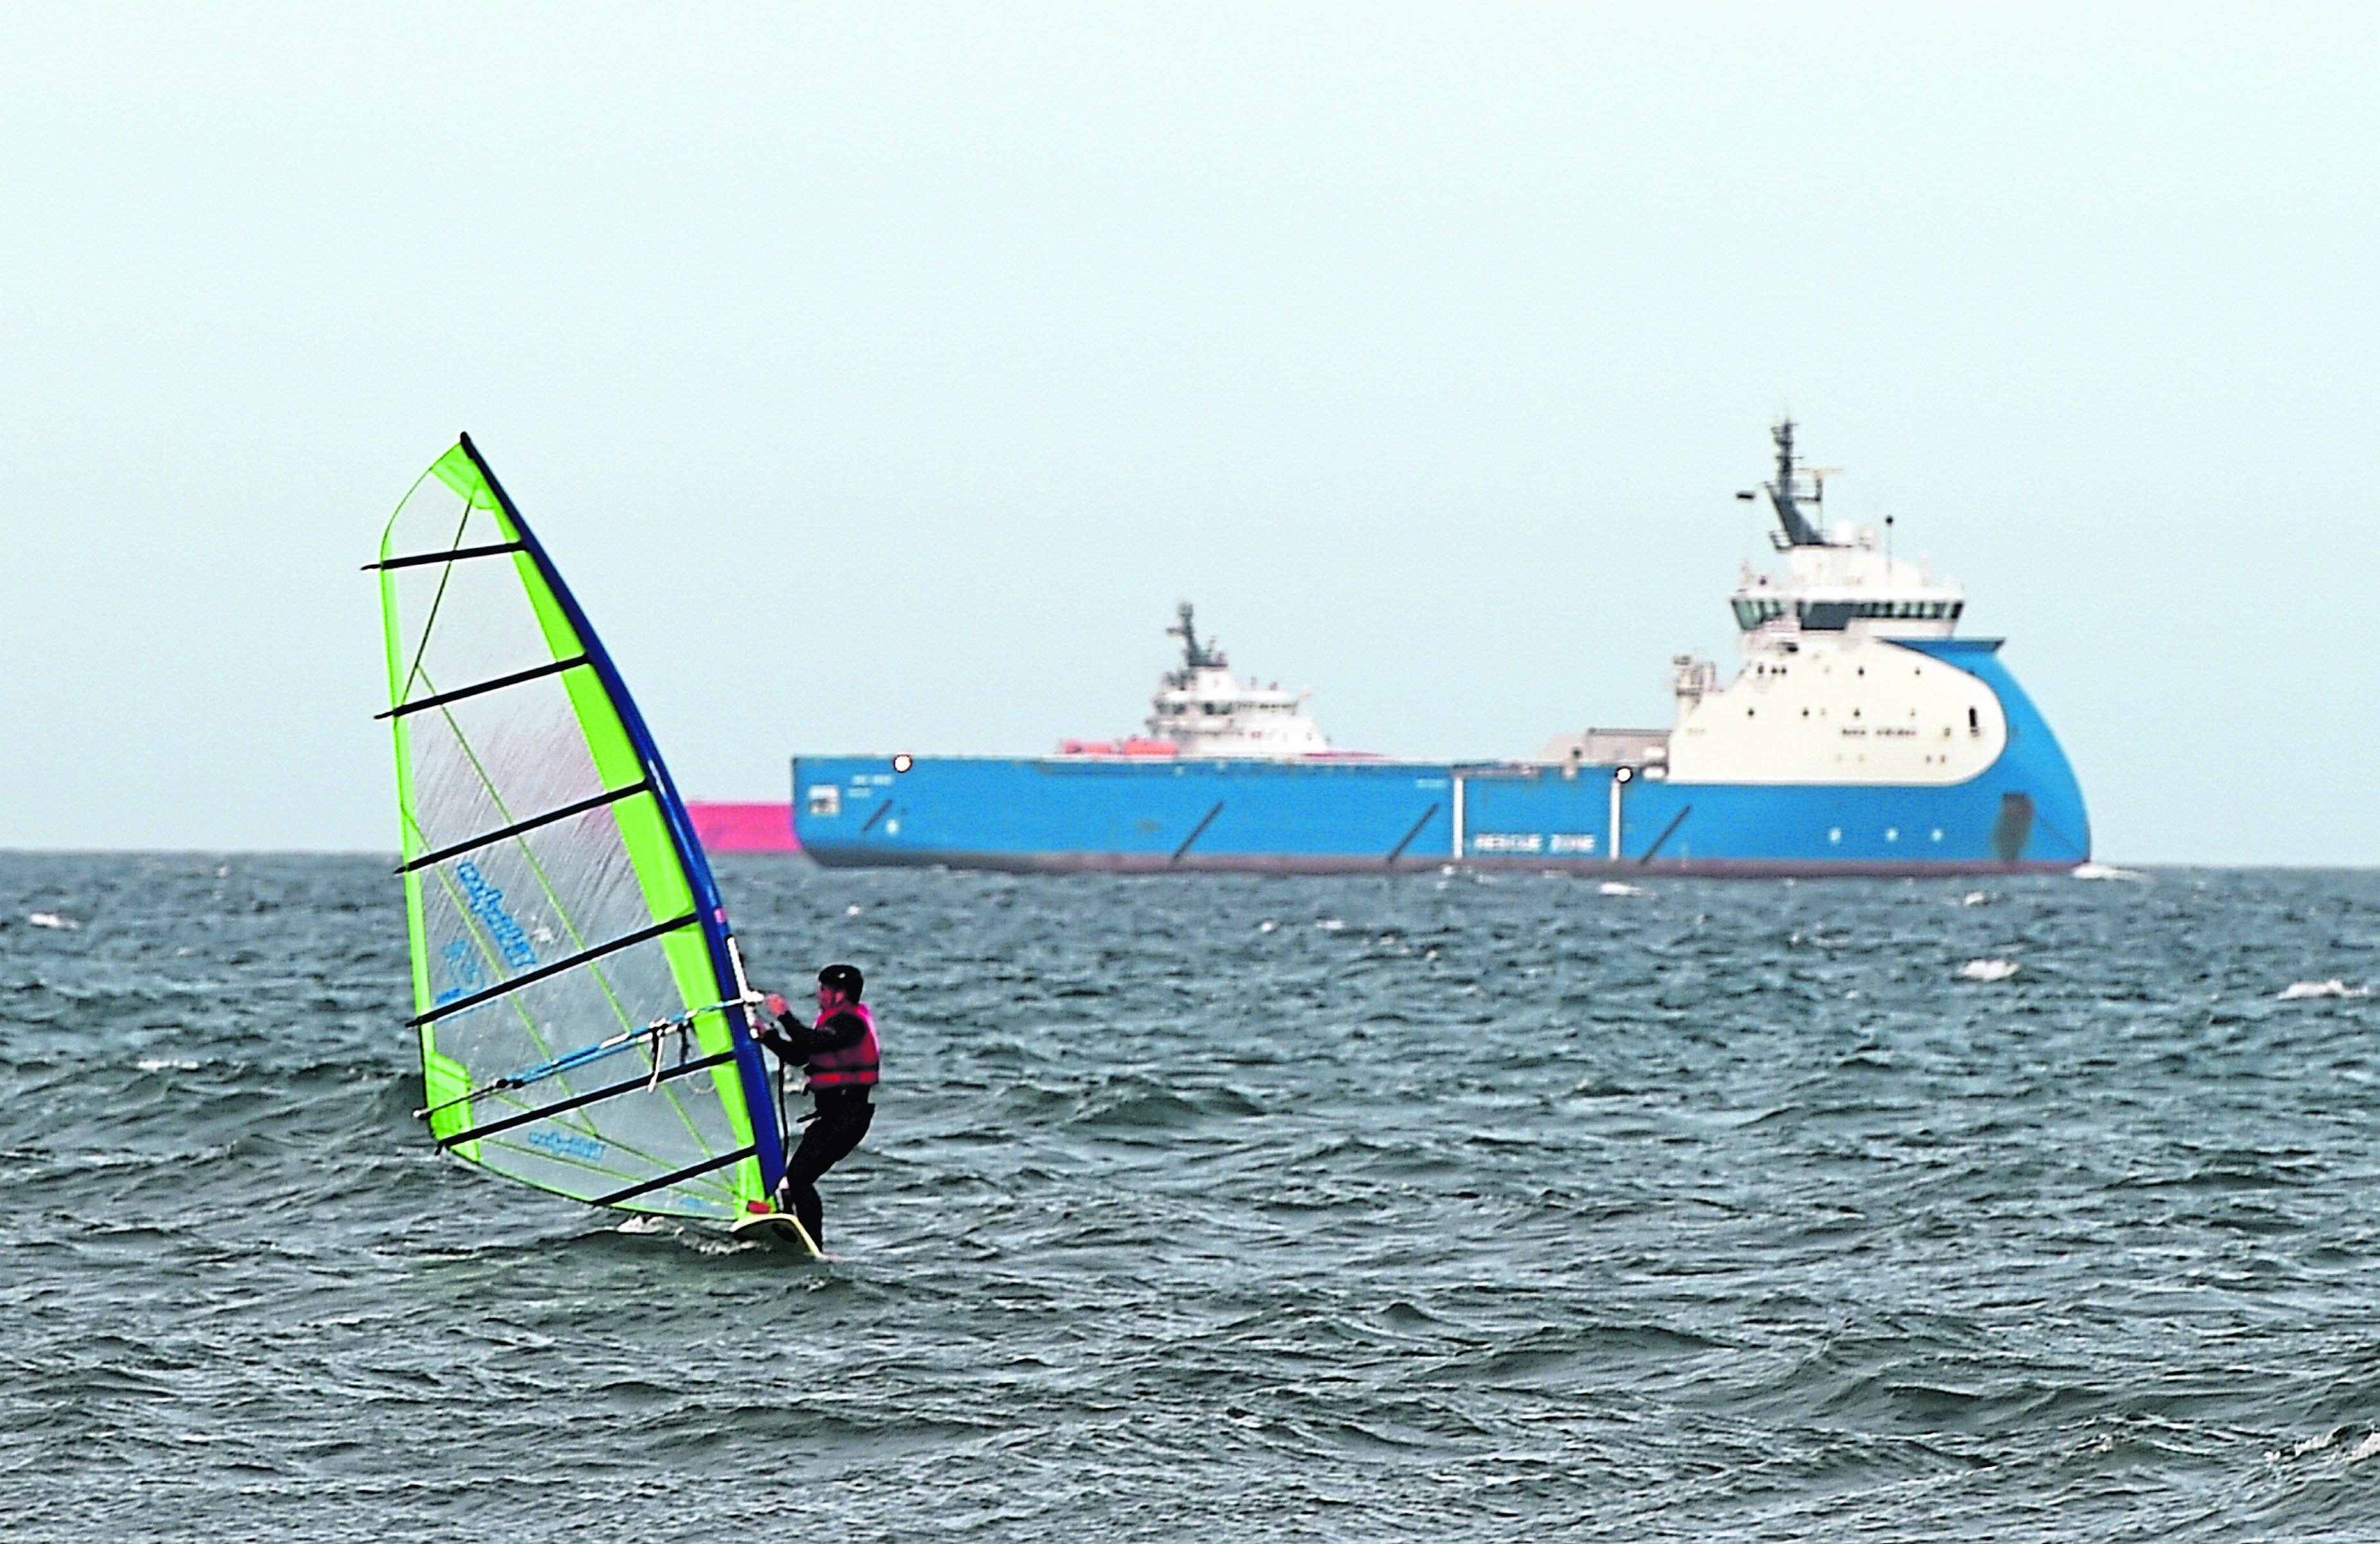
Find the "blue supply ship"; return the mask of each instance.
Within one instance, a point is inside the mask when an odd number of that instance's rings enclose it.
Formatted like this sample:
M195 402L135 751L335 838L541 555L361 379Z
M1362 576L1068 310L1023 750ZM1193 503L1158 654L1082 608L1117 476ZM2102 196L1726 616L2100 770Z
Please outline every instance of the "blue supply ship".
M1770 534L1784 572L1745 574L1731 598L1743 664L1724 685L1713 662L1690 654L1672 658L1675 720L1668 729L1592 729L1555 736L1535 760L1469 762L1401 760L1332 751L1298 695L1242 680L1181 608L1182 667L1162 676L1142 739L1067 746L1048 758L800 756L793 763L794 824L800 846L824 866L929 865L1011 870L1356 872L1446 866L1763 876L1973 874L2069 869L2089 859L2089 825L2080 785L2054 734L1999 657L2001 639L1955 638L1965 594L1845 521L1822 529L1823 481L1799 466L1790 419L1774 429L1777 479L1763 485L1780 529Z

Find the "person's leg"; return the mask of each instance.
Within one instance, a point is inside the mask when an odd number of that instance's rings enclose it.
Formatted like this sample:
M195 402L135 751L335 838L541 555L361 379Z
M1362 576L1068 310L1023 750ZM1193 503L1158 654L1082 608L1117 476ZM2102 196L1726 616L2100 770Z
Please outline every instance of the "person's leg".
M780 1190L814 1244L823 1249L822 1204L815 1185L817 1179L856 1147L872 1122L872 1105L862 1105L853 1113L822 1114L809 1124L787 1167Z

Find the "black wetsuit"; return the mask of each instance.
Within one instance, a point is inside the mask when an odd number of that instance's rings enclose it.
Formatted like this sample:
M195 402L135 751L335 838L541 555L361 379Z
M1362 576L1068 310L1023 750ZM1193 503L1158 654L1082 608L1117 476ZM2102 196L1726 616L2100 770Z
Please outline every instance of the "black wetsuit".
M822 1205L814 1182L857 1146L869 1128L873 1112L868 1085L812 1089L815 1112L789 1161L779 1189L791 1202L795 1216L815 1244L823 1248ZM777 1016L778 1029L763 1032L761 1041L790 1064L804 1065L818 1052L854 1047L865 1040L869 1026L856 1015L844 1010L817 1026L803 1024L789 1012Z

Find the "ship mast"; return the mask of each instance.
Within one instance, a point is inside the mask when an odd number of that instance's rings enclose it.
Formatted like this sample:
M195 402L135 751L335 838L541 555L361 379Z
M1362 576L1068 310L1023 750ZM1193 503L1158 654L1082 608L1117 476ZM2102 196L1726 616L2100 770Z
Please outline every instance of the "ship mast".
M1815 508L1823 503L1823 478L1813 478L1806 496L1800 488L1793 448L1793 421L1789 418L1771 430L1778 452L1776 480L1764 485L1784 531L1784 540L1778 543L1780 550L1789 547L1822 547L1829 544L1815 524L1802 513L1801 505L1803 498Z
M1185 601L1178 605L1179 626L1167 629L1169 636L1178 636L1184 639L1185 667L1190 670L1223 667L1226 659L1220 651L1202 645L1197 640L1193 625L1193 605Z

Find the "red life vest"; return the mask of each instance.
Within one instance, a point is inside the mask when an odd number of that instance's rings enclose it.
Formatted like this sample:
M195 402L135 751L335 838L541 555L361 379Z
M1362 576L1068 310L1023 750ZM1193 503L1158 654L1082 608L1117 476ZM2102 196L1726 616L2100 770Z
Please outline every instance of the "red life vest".
M856 1015L867 1027L866 1034L856 1045L812 1053L807 1064L808 1087L813 1089L875 1086L879 1082L880 1058L878 1039L871 1011L863 1003L852 1003L820 1013L813 1027L821 1029L832 1017L845 1012Z

